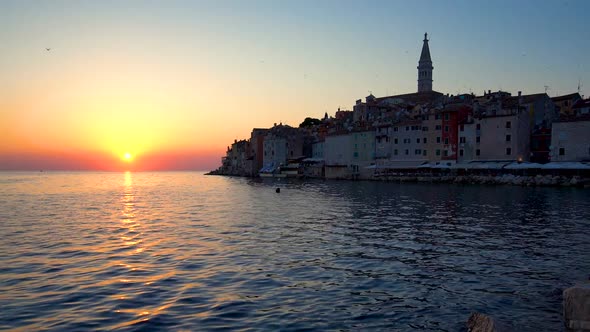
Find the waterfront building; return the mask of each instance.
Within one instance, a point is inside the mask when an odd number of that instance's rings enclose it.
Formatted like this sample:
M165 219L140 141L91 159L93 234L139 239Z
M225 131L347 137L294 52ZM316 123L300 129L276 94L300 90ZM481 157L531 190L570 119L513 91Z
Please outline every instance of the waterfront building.
M463 163L471 160L484 161L528 161L530 153L530 140L531 134L530 119L529 115L524 107L517 106L514 108L504 108L498 112L489 112L484 116L481 112L469 117L463 125L463 131L460 135L459 152L459 162Z
M465 143L465 136L460 136L464 131L464 126L467 121L468 116L472 114L472 107L461 100L459 102L455 102L445 105L444 109L440 112L442 119L442 131L441 135L442 139L442 155L441 160L453 163L457 161L458 157L464 155L464 149L459 147L459 143Z
M246 140L234 140L234 143L227 149L226 156L222 160L222 166L221 171L225 174L244 176L252 174L252 160L250 157L250 142Z
M509 97L502 100L502 105L506 107L515 107L515 105L523 107L528 114L531 120L531 129L542 128L550 128L553 121L559 118L559 115L554 103L550 97L545 93L541 93L528 95L523 95L520 90L517 96Z
M288 159L295 159L303 156L303 146L304 136L302 131L287 125L275 124L268 132L264 139L263 146L263 168L268 169L273 169L287 164Z
M251 175L253 176L257 175L260 170L263 166L264 158L264 140L269 130L269 129L258 128L254 128L251 133L250 141L252 164L252 170Z
M424 120L422 122L422 131L424 135L424 154L429 162L433 164L442 160L443 152L443 137L442 114L440 110L436 109L430 111L424 116Z
M352 159L352 136L348 133L330 135L326 136L324 148L325 166L325 177L329 179L346 179L350 177L351 173L349 169Z
M387 160L391 159L392 155L392 142L391 138L393 134L393 125L389 123L390 124L381 124L375 127L375 159L378 164L382 160Z
M417 166L423 163L427 160L427 153L424 152L427 142L424 141L424 136L422 121L421 119L406 119L393 125L393 129L391 135L391 147L390 158L383 161L377 165L387 168L397 168L402 164L404 167Z
M352 136L351 140L352 148L352 157L350 166L353 177L359 177L364 178L373 174L372 170L368 172L367 167L371 165L375 159L375 130L369 130L355 131L350 134Z
M590 161L590 114L584 114L574 118L570 117L553 123L552 130L552 135L553 139L551 147L551 161Z
M573 111L572 107L577 101L582 99L578 92L566 95L558 96L551 98L557 109L558 114L561 116L569 116L573 115Z
M518 96L510 97L503 101L505 107L514 107L518 106L523 107L528 114L531 122L530 131L531 129L530 148L530 156L528 160L538 163L545 163L549 162L549 147L551 143L551 126L554 121L559 118L559 111L552 99L545 93L527 95L523 95L519 90Z
M574 104L572 108L574 117L575 116L579 116L583 115L590 114L590 97L589 99L579 100Z
M312 158L319 160L323 160L324 158L324 152L325 138L321 140L313 143L312 146Z
M322 178L325 176L324 167L324 156L325 136L322 139L312 143L312 153L311 158L307 158L303 160L303 172L306 177L317 178Z

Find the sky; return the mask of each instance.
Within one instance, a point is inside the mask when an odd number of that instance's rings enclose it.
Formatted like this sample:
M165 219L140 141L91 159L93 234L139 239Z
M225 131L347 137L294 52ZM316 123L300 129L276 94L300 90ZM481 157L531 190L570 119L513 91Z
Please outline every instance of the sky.
M227 147L236 139L248 139L252 128L269 128L276 122L296 126L306 117L322 117L326 111L332 115L339 108L351 110L355 100L371 94L379 96L416 92L417 86L417 64L424 34L428 31L433 65L433 90L445 93L481 93L485 90L531 93L547 92L551 97L576 92L580 81L582 94L590 97L590 26L587 22L590 1L281 1L20 1L1 0L0 11L0 169L109 170L206 170L218 167Z

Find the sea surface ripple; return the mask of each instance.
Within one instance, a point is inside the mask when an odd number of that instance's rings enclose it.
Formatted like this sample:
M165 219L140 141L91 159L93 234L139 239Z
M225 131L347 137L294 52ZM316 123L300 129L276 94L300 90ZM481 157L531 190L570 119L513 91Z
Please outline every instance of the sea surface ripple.
M562 331L561 290L588 278L590 267L590 190L568 188L527 188L503 186L470 186L327 181L272 181L210 176L195 172L129 173L45 172L36 173L0 172L0 330L89 331L299 330L462 331L470 312L479 311L510 323L519 331Z

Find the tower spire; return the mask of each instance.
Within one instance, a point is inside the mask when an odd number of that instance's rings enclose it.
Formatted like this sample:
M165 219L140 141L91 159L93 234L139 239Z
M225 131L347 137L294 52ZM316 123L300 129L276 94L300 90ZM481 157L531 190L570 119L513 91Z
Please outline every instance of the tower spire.
M428 40L426 32L424 35L423 45L417 69L418 69L418 92L423 92L432 91L432 75L433 67L429 47Z

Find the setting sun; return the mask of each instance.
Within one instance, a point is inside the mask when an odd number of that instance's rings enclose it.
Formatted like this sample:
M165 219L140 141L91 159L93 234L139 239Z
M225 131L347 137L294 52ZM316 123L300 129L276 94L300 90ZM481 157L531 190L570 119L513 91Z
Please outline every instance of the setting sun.
M133 156L129 153L128 152L124 154L123 157L124 160L130 162L133 158Z

